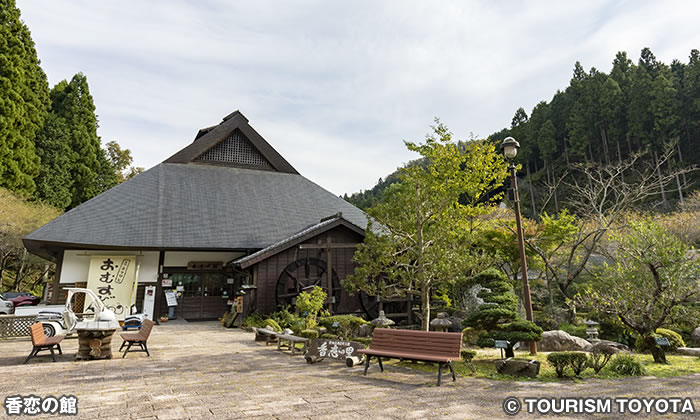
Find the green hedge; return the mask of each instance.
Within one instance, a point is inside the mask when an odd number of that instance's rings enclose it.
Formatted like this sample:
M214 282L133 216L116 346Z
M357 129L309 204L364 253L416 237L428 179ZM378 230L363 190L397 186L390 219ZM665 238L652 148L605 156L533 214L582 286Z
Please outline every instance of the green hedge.
M665 350L675 351L678 347L685 347L685 343L681 335L674 331L668 329L658 328L656 332L655 336L668 338L669 343L669 347L665 348ZM637 352L642 353L648 353L652 350L648 346L646 342L641 335L638 335L635 342L635 348Z
M319 337L319 333L317 330L309 329L305 329L307 330L302 330L299 334L299 336L313 340Z
M588 365L588 357L586 353L580 352L553 352L547 355L547 360L554 368L558 377L563 377L567 368L571 368L576 376L579 376Z
M361 325L370 323L357 316L351 315L337 315L335 316L322 317L318 319L319 324L341 337L345 338L349 338L354 336L357 329ZM332 326L335 322L339 323L337 327Z

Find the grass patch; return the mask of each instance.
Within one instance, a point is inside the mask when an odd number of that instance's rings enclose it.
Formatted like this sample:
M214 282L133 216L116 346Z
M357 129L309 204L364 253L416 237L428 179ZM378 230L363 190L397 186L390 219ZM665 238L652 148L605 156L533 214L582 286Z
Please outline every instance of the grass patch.
M566 370L565 378L558 378L555 369L546 360L548 353L540 353L532 358L527 351L516 352L516 357L538 360L541 364L540 372L537 378L517 377L498 374L492 361L500 358L500 354L492 349L479 349L477 355L472 361L477 372L473 373L470 367L462 361L457 361L453 363L456 372L459 376L501 380L506 381L524 381L557 382L561 381L578 382L591 378L606 379L612 379L625 377L609 370L607 365L597 376L590 367L583 371L580 377L575 377L570 368ZM700 359L696 357L667 354L668 365L655 364L651 355L645 354L633 354L646 369L648 376L663 377L669 377L687 375L700 372ZM423 371L437 373L438 365L419 362L415 363L408 361L399 362L398 360L392 359L384 362L385 364L401 366ZM449 368L443 368L443 375L449 372Z

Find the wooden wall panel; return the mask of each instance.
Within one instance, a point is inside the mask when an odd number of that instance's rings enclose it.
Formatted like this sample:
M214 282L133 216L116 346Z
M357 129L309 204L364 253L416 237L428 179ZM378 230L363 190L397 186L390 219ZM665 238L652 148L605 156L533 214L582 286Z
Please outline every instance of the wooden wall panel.
M277 310L276 306L275 291L278 279L283 270L291 263L298 259L309 257L317 258L327 261L326 250L301 250L294 246L261 262L254 267L257 272L257 297L256 308L263 313L269 313ZM329 235L333 243L358 243L362 241L363 237L355 232L344 227L340 226L320 234L304 242L306 244L325 243ZM332 250L332 267L341 281L354 271L354 264L351 259L356 249L352 248L338 248ZM337 313L353 313L361 311L358 297L349 295L344 289L341 295L341 300Z

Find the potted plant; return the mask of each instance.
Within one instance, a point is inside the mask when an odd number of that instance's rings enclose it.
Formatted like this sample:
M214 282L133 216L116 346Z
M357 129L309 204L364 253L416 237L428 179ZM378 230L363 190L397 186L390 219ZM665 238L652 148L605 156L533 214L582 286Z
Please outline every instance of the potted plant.
M169 319L168 315L166 314L164 314L160 316L160 322L163 323L167 322Z

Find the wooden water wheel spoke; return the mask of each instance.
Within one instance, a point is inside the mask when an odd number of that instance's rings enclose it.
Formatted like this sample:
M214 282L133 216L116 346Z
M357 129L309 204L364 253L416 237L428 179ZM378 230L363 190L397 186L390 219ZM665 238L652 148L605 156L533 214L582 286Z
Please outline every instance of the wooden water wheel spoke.
M276 300L278 305L292 305L299 293L309 291L314 287L319 287L328 293L327 277L328 279L328 272L326 264L322 259L310 258L302 258L291 263L283 270L278 280L276 290ZM336 306L340 301L341 291L339 279L335 271L331 271L331 276L333 288L333 295Z

